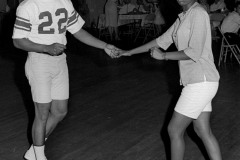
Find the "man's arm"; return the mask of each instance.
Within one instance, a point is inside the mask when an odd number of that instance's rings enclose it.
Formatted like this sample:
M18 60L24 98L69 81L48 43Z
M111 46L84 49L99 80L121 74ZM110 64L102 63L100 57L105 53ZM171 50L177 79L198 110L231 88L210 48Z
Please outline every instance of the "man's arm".
M44 54L48 54L54 56L58 55L63 52L66 47L64 47L66 46L61 44L55 43L51 45L48 45L38 44L31 41L25 38L21 38L23 39L13 39L13 43L15 47L29 52L36 52Z
M119 57L120 52L121 50L113 45L109 44L105 43L107 42L101 41L101 40L96 38L83 29L80 29L79 31L74 34L73 34L75 38L84 43L90 46L95 47L100 49L104 49L104 50L111 58L115 58Z
M73 34L75 38L84 43L90 46L98 48L103 49L106 47L107 43L100 40L96 38L83 29L80 29L79 31L74 34Z

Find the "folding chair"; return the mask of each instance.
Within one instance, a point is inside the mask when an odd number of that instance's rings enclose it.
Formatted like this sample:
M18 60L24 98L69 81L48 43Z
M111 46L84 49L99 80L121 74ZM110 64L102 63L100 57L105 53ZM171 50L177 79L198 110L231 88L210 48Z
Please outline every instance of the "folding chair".
M100 14L98 18L98 22L97 26L98 30L98 36L100 40L101 38L102 37L106 38L111 36L110 35L110 34L107 27L106 26L106 19L105 14Z
M156 15L154 14L151 14L147 15L144 21L144 25L140 27L140 28L136 35L134 42L138 39L140 38L144 38L143 40L143 44L149 37L151 38L155 38L157 32L155 26L154 22L155 18ZM141 33L142 35L144 37L141 37Z
M223 60L225 64L226 62L226 60L227 58L229 52L231 54L229 55L232 60L232 57L235 57L238 63L240 64L240 50L237 44L235 43L230 43L230 42L226 36L225 36L221 30L220 26L217 27L219 31L220 32L222 37L221 46L219 58L218 65L219 67L221 63Z

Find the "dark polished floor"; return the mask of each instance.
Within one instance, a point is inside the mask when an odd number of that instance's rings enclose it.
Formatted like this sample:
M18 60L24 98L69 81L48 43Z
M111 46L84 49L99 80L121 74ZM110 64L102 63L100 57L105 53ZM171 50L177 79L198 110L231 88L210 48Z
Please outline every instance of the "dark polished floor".
M101 50L90 47L70 39L67 51L70 76L70 92L69 111L67 116L59 125L54 132L49 138L46 144L46 154L49 160L165 160L169 158L169 141L166 130L166 127L171 116L173 108L181 90L179 85L178 68L177 63L172 61L161 62L151 59L148 53L131 57L123 57L119 59L111 59ZM29 145L29 131L33 117L33 106L29 86L24 74L24 65L26 57L26 53L13 48L10 42L4 46L0 51L0 110L0 160L20 160L27 149ZM213 110L211 122L213 131L219 141L222 150L223 160L240 160L240 123L239 119L240 113L240 100L239 96L240 86L240 66L234 61L221 66L219 70L221 77L219 91L213 101ZM187 131L186 137L186 149L185 160L203 160L208 159L202 145L190 126ZM133 44L126 39L121 42L115 43L118 47L125 49L131 48L138 44ZM213 47L215 58L218 61L218 55L219 45L213 42Z

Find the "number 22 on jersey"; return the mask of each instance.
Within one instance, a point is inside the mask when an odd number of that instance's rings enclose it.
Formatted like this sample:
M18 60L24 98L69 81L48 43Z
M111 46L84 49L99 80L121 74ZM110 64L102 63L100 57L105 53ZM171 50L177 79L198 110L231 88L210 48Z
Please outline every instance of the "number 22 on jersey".
M66 25L62 25L67 22L68 18L68 13L66 9L65 8L61 8L56 10L55 15L52 15L49 11L41 12L39 16L39 20L46 19L45 21L41 23L38 27L38 33L41 34L54 34L55 32L59 33L60 34L64 33L66 31L67 23ZM47 28L50 27L53 23L53 16L59 17L60 16L63 15L63 17L58 20L57 25L58 27L57 31L53 28Z

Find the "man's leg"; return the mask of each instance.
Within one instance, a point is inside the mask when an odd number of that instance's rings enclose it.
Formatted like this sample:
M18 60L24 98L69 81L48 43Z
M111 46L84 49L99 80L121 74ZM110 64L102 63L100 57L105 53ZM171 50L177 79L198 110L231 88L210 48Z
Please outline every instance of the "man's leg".
M46 127L46 131L45 138L47 138L52 132L60 121L66 116L68 108L67 109L68 101L69 100L53 100L51 106L49 114L47 121Z
M67 113L67 106L68 100L54 100L50 103L43 103L45 104L39 103L35 103L35 114L36 114L33 125L32 130L33 144L25 155L25 158L29 160L38 160L36 157L36 148L40 148L40 157L44 157L45 159L44 150L44 145L45 139L49 136L60 121L64 118ZM35 150L35 155L34 152L34 148ZM46 119L47 116L47 121Z
M44 142L46 130L46 126L50 110L51 106L51 103L34 103L35 107L35 118L33 123L32 132L33 144L36 146L40 146L44 145Z
M35 117L32 128L32 132L33 144L30 148L26 153L24 157L29 160L46 160L45 154L44 151L44 146L46 130L46 126L49 115L49 112L51 107L51 103L36 103L36 102L34 103L35 109Z

